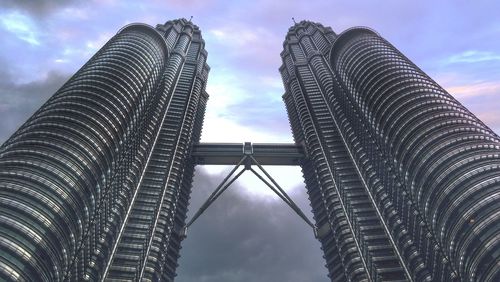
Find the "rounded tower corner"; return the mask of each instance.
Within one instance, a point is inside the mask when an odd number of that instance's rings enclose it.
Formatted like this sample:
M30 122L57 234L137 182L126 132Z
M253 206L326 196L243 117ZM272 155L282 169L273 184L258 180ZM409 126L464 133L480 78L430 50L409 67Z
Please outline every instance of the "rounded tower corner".
M137 29L138 30L142 30L147 33L148 33L154 37L156 37L161 43L162 41L162 48L164 49L165 55L167 58L170 56L170 52L167 44L164 37L161 34L157 29L152 26L148 24L137 22L133 23L131 23L124 26L117 31L116 35L118 35L126 31L131 30Z
M328 60L333 68L335 64L336 55L342 46L350 39L358 35L365 34L369 34L373 35L380 36L378 32L368 27L362 26L358 26L350 28L345 30L338 35L333 42L330 50Z

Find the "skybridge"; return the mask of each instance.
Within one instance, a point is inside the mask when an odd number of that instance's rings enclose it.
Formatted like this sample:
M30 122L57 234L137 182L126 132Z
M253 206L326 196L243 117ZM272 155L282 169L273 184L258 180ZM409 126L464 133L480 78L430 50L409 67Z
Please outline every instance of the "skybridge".
M257 143L246 142L242 143L200 143L193 145L191 155L196 165L235 165L229 173L218 186L184 227L181 235L185 238L188 229L205 210L233 183L246 171L250 171L255 175L286 203L304 222L312 228L316 237L318 236L318 232L315 226L268 172L264 169L263 165L276 165L293 166L300 165L306 156L306 152L303 146L299 144L289 143ZM258 169L254 169L255 165Z

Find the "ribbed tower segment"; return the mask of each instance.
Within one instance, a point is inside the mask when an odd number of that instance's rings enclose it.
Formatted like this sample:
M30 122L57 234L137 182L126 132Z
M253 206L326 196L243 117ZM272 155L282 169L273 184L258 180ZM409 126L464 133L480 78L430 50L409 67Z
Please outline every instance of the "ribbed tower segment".
M179 246L177 230L183 225L194 166L188 156L190 144L198 141L207 97L205 86L209 69L205 62L207 54L198 27L183 19L169 22L156 28L141 24L134 24L124 27L27 121L0 149L0 280L42 280L46 281L119 279L124 280L149 280L161 277L172 279L174 272Z
M171 97L163 117L159 133L132 205L127 215L127 220L114 254L107 278L111 280L123 281L150 280L173 280L178 259L181 239L178 232L184 227L194 168L194 164L189 156L189 150L193 142L199 142L202 121L207 97L205 87L209 69L206 63L207 54L198 27L184 20L168 22L156 27L173 47L167 66L165 81L166 85L165 90L171 90L164 96Z
M500 281L500 275L500 164L500 138L389 43L374 32L365 28L354 28L341 34L334 43L331 52L331 64L345 103L350 105L351 119L358 120L364 133L354 132L365 151L375 151L366 161L373 169L388 205L394 207L387 210L399 217L396 227L405 231L397 240L404 244L407 237L416 247L415 251L423 255L423 264L429 268L433 281L457 280L468 281ZM410 252L404 255L411 261L413 257Z
M350 139L353 125L346 117L335 97L338 93L336 83L329 65L328 57L330 48L336 37L332 30L315 23L302 21L290 29L284 43L284 49L282 53L283 65L280 69L286 89L284 98L296 142L305 144L309 157L302 165L304 175L318 231L318 237L322 245L330 278L334 281L402 281L411 280L411 275L397 245L393 234L382 214L362 171L354 158Z
M168 57L168 51L164 39L153 28L143 25L132 25L123 29L115 36L58 91L2 146L0 153L0 243L7 256L0 256L0 274L3 279L39 279L54 281L73 278L92 278L95 273L91 270L109 250L109 244L120 220L122 210L127 204L127 196L133 189L134 183L133 174L143 166L143 162L135 157L143 152L143 136L149 136L147 120L151 109L155 107L156 91Z

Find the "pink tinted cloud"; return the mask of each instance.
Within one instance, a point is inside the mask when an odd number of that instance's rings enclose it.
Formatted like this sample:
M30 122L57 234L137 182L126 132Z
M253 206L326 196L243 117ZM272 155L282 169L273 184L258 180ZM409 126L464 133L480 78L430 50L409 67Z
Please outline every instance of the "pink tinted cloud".
M496 81L489 81L487 82L482 82L473 84L457 85L446 88L450 94L459 99L477 99L481 97L481 96L500 95L500 82Z
M493 110L489 111L484 111L477 114L477 117L491 128L495 133L500 134L500 115L498 114L498 110Z

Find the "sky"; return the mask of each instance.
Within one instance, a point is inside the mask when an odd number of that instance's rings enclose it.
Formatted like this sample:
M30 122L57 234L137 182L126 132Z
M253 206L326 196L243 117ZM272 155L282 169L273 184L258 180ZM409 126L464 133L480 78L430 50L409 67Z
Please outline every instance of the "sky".
M125 24L142 21L153 26L171 19L193 17L193 22L201 28L208 53L208 63L211 67L207 87L209 98L202 136L203 142L293 142L281 96L284 91L278 69L281 64L279 55L286 32L293 23L291 19L316 21L331 27L338 33L352 26L367 26L375 29L496 132L500 132L500 36L500 1L415 1L393 0L336 1L258 0L249 1L185 0L122 1L114 0L74 1L48 0L31 1L0 0L0 142L4 141L47 99L112 36ZM193 224L183 245L177 281L328 281L319 244L306 224L252 175L245 174ZM197 167L189 215L191 216L231 168L209 166ZM272 167L267 169L307 214L312 217L299 168Z

